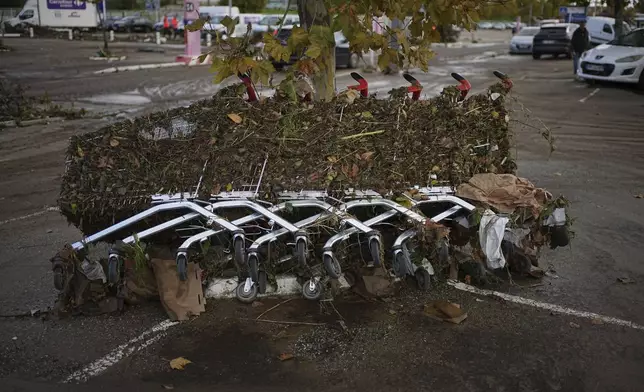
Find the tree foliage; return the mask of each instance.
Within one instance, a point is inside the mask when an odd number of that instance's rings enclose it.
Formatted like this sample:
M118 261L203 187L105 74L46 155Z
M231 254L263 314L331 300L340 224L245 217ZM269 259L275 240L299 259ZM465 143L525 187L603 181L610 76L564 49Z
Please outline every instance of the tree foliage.
M270 59L285 60L295 55L298 59L280 87L291 90L287 84L294 83L294 73L300 73L314 78L319 73L327 75L324 80L315 82L317 99L330 99L333 94L333 74L335 67L333 56L335 44L334 32L341 31L348 40L352 52L365 53L371 50L378 52L377 64L382 70L392 65L399 67L417 67L424 71L428 70L430 60L433 55L431 44L440 40L440 36L434 26L453 24L467 28L472 28L484 7L489 5L490 1L475 0L298 0L298 10L303 27L295 27L285 46L273 34L265 34L263 38L263 51L257 54L250 41L250 28L247 35L218 42L224 48L225 57L214 60L212 70L216 73L215 83L240 73L250 72L253 82L267 84L275 70ZM237 21L227 17L222 23L232 32ZM403 21L400 27L391 27L390 21L396 19ZM190 29L201 29L203 22L197 22ZM380 27L382 34L375 31L374 27Z
M269 0L233 0L232 3L233 6L238 7L241 13L257 13L263 11L267 4ZM228 0L221 0L218 5L228 6Z

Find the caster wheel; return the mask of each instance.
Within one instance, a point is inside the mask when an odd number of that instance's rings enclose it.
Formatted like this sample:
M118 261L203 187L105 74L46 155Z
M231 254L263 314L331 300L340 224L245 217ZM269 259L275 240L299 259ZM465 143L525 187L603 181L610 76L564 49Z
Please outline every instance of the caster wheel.
M422 268L418 268L415 272L414 275L418 289L424 291L428 291L431 287L431 276L428 271L424 268L420 267Z
M381 265L380 252L380 243L377 239L372 239L371 241L370 239L369 247L373 262L375 267L379 267Z
M241 282L236 289L236 297L240 302L249 304L254 302L257 297L258 293L258 288L257 284L253 284L248 291L245 290L246 282Z
M177 270L178 276L180 281L186 281L188 277L187 274L187 259L184 255L177 257L176 263L177 265Z
M302 287L303 296L308 300L319 300L322 295L322 286L320 282L316 282L312 279L307 281L306 281Z
M357 277L355 273L351 271L347 271L343 274L346 281L349 286L352 287L357 283Z
M299 240L296 244L296 253L297 259L300 265L300 266L305 267L307 266L307 259L306 242L303 240Z
M267 275L266 271L260 270L258 273L258 280L257 282L258 290L260 294L264 294L266 293L267 285Z
M245 248L244 239L239 237L235 239L234 244L234 249L235 261L238 265L243 266L244 266L246 261L245 258Z
M446 242L442 242L438 250L438 258L442 265L448 264L449 260L449 248Z
M118 283L119 279L119 257L116 255L110 255L108 258L108 282L112 284L114 284Z
M252 278L253 283L255 283L259 282L259 265L257 256L251 256L248 260L249 272L251 280Z
M405 262L404 257L405 257L403 252L400 252L395 254L393 259L392 262L392 268L394 273L396 277L401 277L405 276L405 267L404 269Z
M57 290L62 291L64 288L64 278L63 269L59 267L58 267L54 269L54 285Z
M324 266L327 273L332 279L338 279L342 272L341 266L340 265L336 258L330 255L324 255L323 258Z

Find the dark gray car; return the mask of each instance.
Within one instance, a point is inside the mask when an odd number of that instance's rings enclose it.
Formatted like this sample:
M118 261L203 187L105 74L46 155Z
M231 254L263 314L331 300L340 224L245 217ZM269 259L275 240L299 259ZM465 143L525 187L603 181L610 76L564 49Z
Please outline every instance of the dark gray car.
M341 32L336 32L334 33L336 44L335 50L336 62L336 66L351 68L355 68L359 66L360 57L357 53L351 52L348 41ZM293 28L285 27L276 35L276 39L280 40L281 44L285 46ZM294 64L298 60L298 56L295 54L291 56L288 62L281 61L279 62L273 61L273 64L276 69L280 69L285 66Z

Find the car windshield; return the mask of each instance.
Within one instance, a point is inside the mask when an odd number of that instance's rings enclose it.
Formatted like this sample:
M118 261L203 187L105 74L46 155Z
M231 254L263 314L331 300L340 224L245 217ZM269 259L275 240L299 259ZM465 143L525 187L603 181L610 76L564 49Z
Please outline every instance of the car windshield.
M524 28L526 29L522 29L518 34L520 36L532 36L536 35L539 31L539 29Z
M266 25L268 26L273 25L277 25L280 19L280 17L274 16L270 16L262 18L258 24L261 25Z
M619 46L640 47L644 47L644 30L637 30L621 36L614 40L607 43L610 45Z
M209 15L209 22L213 24L217 24L221 22L225 17L224 15L216 15L212 16L208 14L206 14L206 19L207 19Z

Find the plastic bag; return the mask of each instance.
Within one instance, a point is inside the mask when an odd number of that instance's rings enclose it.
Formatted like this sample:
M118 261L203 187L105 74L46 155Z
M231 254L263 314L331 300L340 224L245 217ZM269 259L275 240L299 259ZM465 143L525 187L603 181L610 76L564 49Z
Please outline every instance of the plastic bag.
M501 249L501 243L503 239L506 226L509 220L509 217L496 215L492 210L486 210L481 218L479 229L479 239L482 250L487 259L487 264L490 269L504 268L506 262Z

